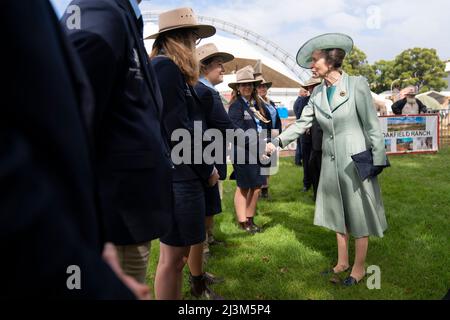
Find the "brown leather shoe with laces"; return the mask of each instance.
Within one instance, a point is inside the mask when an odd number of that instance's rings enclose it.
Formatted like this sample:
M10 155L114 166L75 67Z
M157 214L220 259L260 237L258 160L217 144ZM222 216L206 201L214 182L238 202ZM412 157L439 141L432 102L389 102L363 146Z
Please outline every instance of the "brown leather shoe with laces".
M250 227L255 233L260 233L262 232L262 228L256 225L254 222L253 218L247 218L247 223Z
M204 274L203 275L195 277L195 276L190 275L190 283L191 289L190 291L192 295L193 296L200 299L213 300L223 300L225 299L221 296L215 293L212 289L208 287L206 278Z

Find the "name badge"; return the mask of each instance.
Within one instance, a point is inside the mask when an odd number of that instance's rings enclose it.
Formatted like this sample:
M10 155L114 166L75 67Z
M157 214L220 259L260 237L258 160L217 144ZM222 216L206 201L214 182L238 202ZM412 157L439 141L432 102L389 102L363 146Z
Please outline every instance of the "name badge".
M143 80L143 75L141 69L141 63L139 57L139 55L136 49L133 49L133 63L131 67L129 68L129 72L135 73L134 77L138 80Z
M186 97L192 97L192 93L188 85L186 83L186 87L185 92Z
M244 113L244 120L253 120L252 116L246 111Z

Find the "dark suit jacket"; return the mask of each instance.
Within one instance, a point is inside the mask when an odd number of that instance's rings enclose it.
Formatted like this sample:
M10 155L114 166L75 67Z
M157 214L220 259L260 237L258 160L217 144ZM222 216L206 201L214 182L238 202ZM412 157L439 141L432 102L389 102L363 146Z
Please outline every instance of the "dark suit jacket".
M228 114L231 120L236 127L244 131L251 130L257 130L257 125L256 118L254 114L248 107L246 103L241 96L235 102L230 105L229 109ZM242 152L243 148L245 151L245 156L247 162L252 158L256 156L259 160L259 155L263 150L259 150L260 146L260 142L259 139L250 139L248 135L245 138L245 143L234 143L234 152L233 157L234 163L237 159L237 152ZM270 130L272 128L271 123L266 124L261 121L262 130ZM263 106L267 115L271 113ZM254 154L252 151L257 151L258 154Z
M401 100L399 100L392 105L392 109L393 113L397 115L401 115L402 113L402 111L407 102L407 99L405 98ZM416 99L416 101L419 107L419 113L425 113L427 112L427 108L420 100Z
M272 129L274 129L279 130L280 135L282 132L282 122L277 110L276 120L276 123L272 125ZM270 101L270 104L276 109L277 109L276 104L272 101Z
M297 119L300 119L303 111L304 109L307 105L309 102L310 98L309 96L307 97L298 97L294 105L294 110ZM302 144L311 144L312 142L312 138L311 134L306 134L306 133L302 135L300 139Z
M300 119L303 109L308 103L309 101L309 97L303 97L299 96L296 100L294 104L293 108L296 118L296 119Z
M137 19L128 0L75 0L70 4L79 6L81 14L81 29L69 30L66 21L70 16L66 15L61 19L71 41L80 55L94 90L96 101L95 117L94 121L96 166L99 179L99 191L104 219L107 239L119 245L126 245L140 243L155 239L165 234L171 222L172 200L170 155L164 131L160 124L162 112L162 101L157 83L142 40L142 26Z
M323 133L323 132L320 126L316 120L315 120L312 125L311 129L310 129L312 145L312 150L317 152L321 152L322 151Z
M95 203L94 181L90 158L87 128L91 120L92 95L81 65L65 38L49 1L22 0L6 0L1 3L0 20L2 39L8 43L8 49L2 52L2 75L6 89L2 97L7 102L0 109L0 250L2 257L0 272L3 276L0 295L23 299L27 297L48 298L124 299L133 297L100 257L103 245L99 232L99 223ZM81 290L68 290L66 283L69 276L67 269L71 264L81 268Z
M225 180L227 176L226 149L227 151L226 131L227 129L232 130L236 129L235 125L231 121L224 107L219 93L215 90L207 86L201 82L198 82L195 89L202 103L202 107L205 113L207 127L220 130L223 135L223 155L221 163L216 163L215 165L219 173L221 180Z
M152 64L156 72L164 102L163 113L163 122L169 138L176 129L186 129L190 134L192 141L194 141L194 121L202 126L201 134L207 129L204 109L203 111L201 102L193 87L187 84L184 76L178 66L170 59L164 56L158 56L152 59ZM198 141L198 148L195 148L195 143L191 143L191 155L190 164L183 163L176 165L173 174L173 181L183 181L199 179L206 183L212 173L214 166L206 164L202 161L198 164L194 164L194 150L197 149L197 152L202 152L205 145L202 141ZM176 141L169 141L172 148L180 142Z

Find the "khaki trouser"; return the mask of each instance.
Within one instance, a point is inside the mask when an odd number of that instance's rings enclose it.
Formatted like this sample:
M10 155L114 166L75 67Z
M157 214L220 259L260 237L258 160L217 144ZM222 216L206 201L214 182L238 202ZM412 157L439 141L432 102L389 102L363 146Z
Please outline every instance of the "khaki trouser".
M125 274L126 274L132 277L137 281L144 284L146 283L146 278L148 263L151 242L147 242L142 244L122 246L117 246L117 250L118 254L119 262Z

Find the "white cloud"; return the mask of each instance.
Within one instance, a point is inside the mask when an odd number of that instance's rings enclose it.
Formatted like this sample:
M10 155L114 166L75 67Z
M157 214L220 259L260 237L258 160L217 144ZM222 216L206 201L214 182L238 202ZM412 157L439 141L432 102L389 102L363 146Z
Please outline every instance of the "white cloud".
M214 1L180 1L170 1L170 6L164 1L152 1L142 4L145 8L164 10L182 6L191 6L199 14L219 18L245 27L273 41L294 55L303 42L313 36L328 32L342 32L347 33L355 39L355 44L367 53L369 61L373 61L381 59L392 59L403 50L412 47L429 47L436 48L442 59L450 59L450 42L448 38L450 2L437 0L418 1L396 0L344 0L328 1L324 0L306 1L291 0L279 1L274 0ZM369 15L373 10L368 12L368 8L379 10L379 29L373 29L367 28L375 21Z

